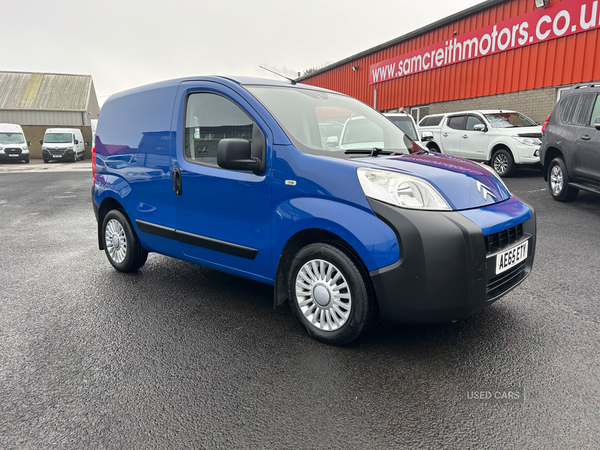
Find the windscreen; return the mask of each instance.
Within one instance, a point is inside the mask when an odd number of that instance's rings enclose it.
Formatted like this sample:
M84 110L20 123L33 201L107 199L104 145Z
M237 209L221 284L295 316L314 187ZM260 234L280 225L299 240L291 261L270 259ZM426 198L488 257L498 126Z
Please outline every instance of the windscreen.
M244 87L259 100L270 112L298 150L308 153L345 158L350 157L346 150L371 150L375 148L396 153L409 154L413 144L402 131L381 114L353 98L339 94L295 87L253 86Z
M519 113L509 112L499 112L497 113L485 114L486 119L487 119L492 127L497 128L527 127L536 126L539 124L523 114Z
M24 136L22 133L0 132L0 143L3 144L24 144L25 142Z
M47 143L71 143L72 141L72 134L68 133L47 133L44 138L44 142Z

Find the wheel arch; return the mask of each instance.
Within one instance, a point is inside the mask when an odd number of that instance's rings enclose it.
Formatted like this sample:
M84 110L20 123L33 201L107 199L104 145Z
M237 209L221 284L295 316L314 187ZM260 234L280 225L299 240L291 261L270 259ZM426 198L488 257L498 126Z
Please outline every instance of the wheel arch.
M105 217L108 212L115 209L121 211L130 223L131 226L131 221L126 212L124 208L119 201L112 197L106 197L101 203L98 210L98 245L100 250L104 250L104 243L102 239L102 225ZM132 230L136 231L132 226Z
M504 150L508 151L511 155L513 159L513 162L516 163L515 154L513 150L510 146L503 142L498 142L492 146L489 156L490 161L490 163L495 153L500 150Z
M543 175L545 181L548 181L548 171L547 169L552 161L557 157L561 158L566 166L566 162L562 151L556 147L548 147L545 152L544 159L542 162L544 168Z
M284 247L278 262L276 271L274 293L274 307L278 308L288 300L289 294L288 278L287 275L290 270L292 261L297 252L302 248L311 243L326 243L335 247L345 252L352 258L359 269L366 275L366 279L371 283L369 272L363 260L353 247L341 237L330 231L316 228L302 230L293 235L286 243Z

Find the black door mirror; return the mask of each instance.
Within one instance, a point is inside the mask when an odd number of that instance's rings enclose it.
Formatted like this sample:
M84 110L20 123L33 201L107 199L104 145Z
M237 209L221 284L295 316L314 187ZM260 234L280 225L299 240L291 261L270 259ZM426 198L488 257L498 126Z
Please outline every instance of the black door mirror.
M76 138L74 141L75 146L76 145L80 144L79 143L79 142Z
M600 116L596 117L594 122L596 130L600 130Z
M31 141L27 141L27 145L30 146L31 146Z
M220 140L217 147L217 163L219 167L226 169L251 171L255 172L260 170L262 165L261 160L257 157L252 157L251 152L251 146L249 140L234 138Z
M43 144L43 140L40 139L39 142L41 146Z

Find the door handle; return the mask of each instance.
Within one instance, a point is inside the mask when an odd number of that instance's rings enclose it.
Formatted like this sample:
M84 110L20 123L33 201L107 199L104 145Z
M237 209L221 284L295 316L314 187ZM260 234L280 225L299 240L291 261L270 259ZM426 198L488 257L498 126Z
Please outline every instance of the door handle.
M464 134L466 135L462 135L462 138L467 139L468 137L468 135Z
M583 140L590 140L591 138L590 136L586 134L587 135L582 135L581 138Z
M179 168L174 168L173 171L172 175L173 183L173 188L176 195L181 196L182 194L182 181L181 172Z
M443 137L447 137L448 135L448 133L443 133Z

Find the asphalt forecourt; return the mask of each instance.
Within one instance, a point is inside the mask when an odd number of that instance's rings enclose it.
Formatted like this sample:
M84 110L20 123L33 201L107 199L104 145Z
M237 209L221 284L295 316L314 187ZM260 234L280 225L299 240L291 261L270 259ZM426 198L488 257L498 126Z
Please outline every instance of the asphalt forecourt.
M83 171L87 171L91 172L92 168L91 160L82 160L75 162L56 162L52 161L48 163L44 163L42 159L31 159L29 163L24 163L21 161L12 161L0 163L0 173L15 173L30 172L34 173L45 172L60 172Z
M4 450L70 448L86 449L313 448L543 448L552 449L599 448L600 365L600 258L600 197L583 192L569 205L553 201L538 170L521 171L505 181L512 193L535 208L538 221L537 255L531 275L522 285L480 313L459 322L436 325L405 326L378 321L369 336L349 346L329 347L307 336L287 307L273 311L273 287L152 253L144 267L134 274L117 273L98 248L97 227L91 203L91 172L26 173L28 164L21 164L22 173L0 173L0 215L4 232L0 234L0 447Z

